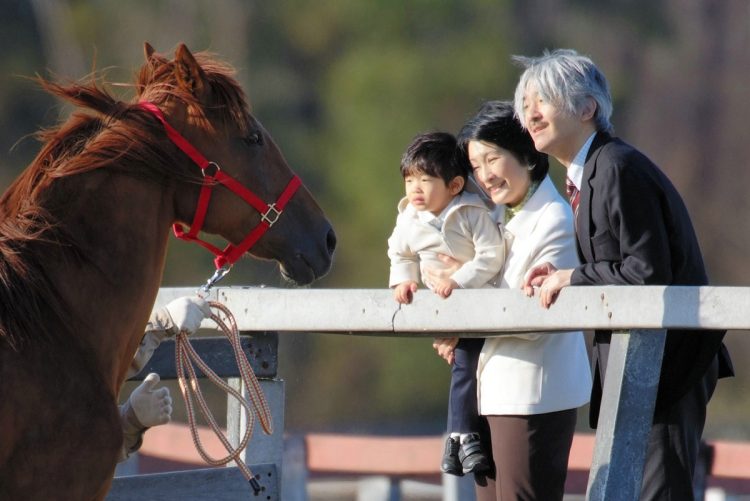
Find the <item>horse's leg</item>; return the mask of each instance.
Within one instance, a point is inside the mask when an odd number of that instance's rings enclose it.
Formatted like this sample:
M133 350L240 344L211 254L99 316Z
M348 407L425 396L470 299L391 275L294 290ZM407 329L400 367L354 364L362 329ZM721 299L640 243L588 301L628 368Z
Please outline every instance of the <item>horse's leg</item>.
M0 394L3 398L3 404L0 408L0 423L10 422L10 439L8 449L0 451L0 499L73 499L80 500L101 499L108 488L122 441L121 425L114 398L91 367L88 358L73 348L56 343L33 350L26 349L21 353L0 351Z

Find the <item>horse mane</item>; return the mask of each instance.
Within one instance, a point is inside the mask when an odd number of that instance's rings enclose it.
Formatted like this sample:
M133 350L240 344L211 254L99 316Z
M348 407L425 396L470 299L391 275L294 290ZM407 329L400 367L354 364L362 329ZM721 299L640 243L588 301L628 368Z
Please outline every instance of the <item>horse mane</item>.
M95 74L86 81L61 84L37 76L37 81L44 90L82 109L73 113L66 121L57 126L40 130L36 136L43 145L34 160L15 180L0 199L0 337L17 349L35 332L37 340L51 337L50 329L44 329L50 319L61 327L71 325L65 307L43 266L46 255L66 249L75 260L86 260L70 236L47 207L63 205L66 200L56 200L53 187L58 180L102 168L117 169L121 173L163 183L168 178L198 183L203 179L197 171L191 176L176 168L185 162L185 157L168 139L161 124L148 112L138 105L138 101L149 101L159 105L174 100L184 103L203 128L213 130L207 114L233 124L246 134L252 121L244 93L234 77L234 70L205 51L193 55L205 74L211 98L209 103L202 104L190 93L177 84L174 75L175 62L153 53L138 73L134 84L124 84L135 88L136 95L133 102L118 101L104 86L109 85L104 78Z

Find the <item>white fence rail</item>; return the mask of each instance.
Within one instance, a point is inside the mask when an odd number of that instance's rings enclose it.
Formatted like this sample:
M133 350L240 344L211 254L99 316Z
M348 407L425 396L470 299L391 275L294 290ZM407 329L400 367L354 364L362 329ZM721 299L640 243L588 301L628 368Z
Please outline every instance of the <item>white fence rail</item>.
M211 291L211 298L227 305L235 316L241 330L289 331L386 335L432 336L434 332L475 332L477 337L486 337L488 332L557 331L581 329L611 329L616 330L674 328L699 329L750 329L750 287L718 287L608 286L604 287L570 287L563 290L555 305L546 311L540 307L537 298L528 298L519 290L488 289L456 290L449 299L442 299L426 290L419 291L411 305L400 306L394 301L391 290L379 289L279 289L259 287L220 287ZM195 292L186 288L167 288L161 290L157 302L163 303L174 297Z

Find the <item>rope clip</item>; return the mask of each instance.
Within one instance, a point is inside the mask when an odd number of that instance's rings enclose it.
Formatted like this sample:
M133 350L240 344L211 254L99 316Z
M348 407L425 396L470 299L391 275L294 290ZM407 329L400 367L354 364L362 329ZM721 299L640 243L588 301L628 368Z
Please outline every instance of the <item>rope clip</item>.
M198 292L207 295L212 287L222 279L223 279L230 270L232 265L225 265L217 269L212 276L211 276L203 286L201 286Z

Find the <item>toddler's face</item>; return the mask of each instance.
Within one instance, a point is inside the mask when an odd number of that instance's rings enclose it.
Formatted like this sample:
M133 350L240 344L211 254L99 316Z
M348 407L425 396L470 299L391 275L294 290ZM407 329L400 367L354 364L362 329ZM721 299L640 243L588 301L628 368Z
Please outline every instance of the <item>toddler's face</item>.
M405 190L407 198L412 205L418 210L423 211L428 211L437 216L450 202L455 194L442 178L431 176L421 172L417 172L405 176Z

